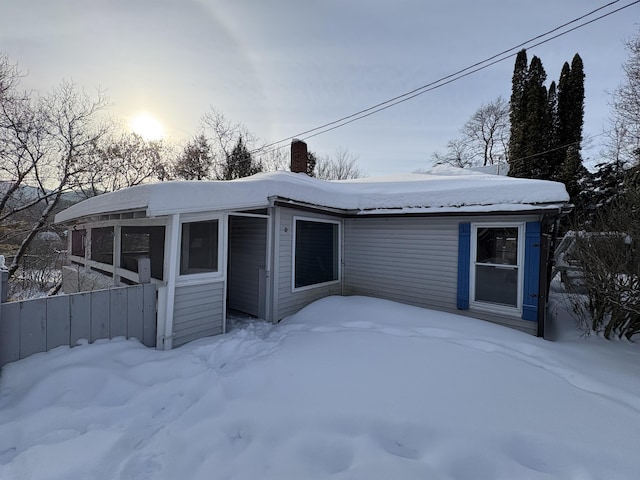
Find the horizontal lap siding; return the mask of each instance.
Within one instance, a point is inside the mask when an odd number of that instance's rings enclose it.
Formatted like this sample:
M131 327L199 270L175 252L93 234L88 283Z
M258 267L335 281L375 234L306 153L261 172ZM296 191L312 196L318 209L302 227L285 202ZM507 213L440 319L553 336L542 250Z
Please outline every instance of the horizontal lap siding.
M455 308L457 288L457 273L458 221L430 218L368 218L346 219L345 224L344 253L345 295L369 295L419 306L450 310Z
M173 347L179 346L199 338L222 333L222 329L224 313L223 308L224 283L220 282L176 287L174 310L174 332Z
M344 294L349 295L367 295L423 307L452 312L510 326L531 333L535 333L535 322L527 322L515 317L477 310L456 310L458 255L458 223L489 222L517 222L536 221L536 216L496 216L466 217L460 216L447 218L423 217L352 218L345 220L344 246Z
M340 283L307 289L302 291L292 292L292 286L293 224L293 217L316 218L321 219L336 220L336 217L318 214L286 208L281 208L277 235L279 244L278 254L278 273L276 289L277 293L277 300L276 319L280 320L295 313L314 301L327 296L342 294L342 287Z

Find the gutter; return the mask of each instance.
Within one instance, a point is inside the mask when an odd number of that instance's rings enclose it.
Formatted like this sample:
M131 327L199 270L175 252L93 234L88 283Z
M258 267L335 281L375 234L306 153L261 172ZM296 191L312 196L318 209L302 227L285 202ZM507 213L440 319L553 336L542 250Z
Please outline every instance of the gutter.
M548 215L552 213L563 215L569 212L571 208L567 210L565 206L556 203L547 205L541 204L536 205L537 208L508 210L456 210L456 207L436 207L420 211L406 211L405 207L382 209L359 210L355 209L344 209L313 204L278 196L272 196L268 198L270 207L279 206L309 211L328 213L347 218L386 218L402 216L406 217L481 216L496 214L505 216L526 215Z

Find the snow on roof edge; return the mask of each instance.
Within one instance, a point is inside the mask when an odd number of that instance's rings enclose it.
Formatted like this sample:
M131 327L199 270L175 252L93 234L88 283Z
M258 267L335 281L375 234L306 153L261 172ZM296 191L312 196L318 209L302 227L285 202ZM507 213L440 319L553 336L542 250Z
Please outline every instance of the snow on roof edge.
M60 223L89 216L146 208L148 217L188 212L226 210L249 205L266 205L270 197L280 197L311 205L356 212L379 210L397 214L410 213L408 209L443 213L489 207L488 211L513 211L515 207L528 210L551 204L565 204L570 200L562 183L540 180L523 179L464 171L460 169L439 169L427 173L338 181L321 180L290 172L270 172L230 181L205 181L169 182L141 185L91 198L72 206L56 215L55 222Z

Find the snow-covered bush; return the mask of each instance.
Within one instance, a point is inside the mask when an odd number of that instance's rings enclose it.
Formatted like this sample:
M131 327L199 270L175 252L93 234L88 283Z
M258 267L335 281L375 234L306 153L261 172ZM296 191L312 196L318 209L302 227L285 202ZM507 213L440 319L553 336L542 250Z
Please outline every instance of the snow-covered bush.
M589 330L603 333L606 338L614 336L631 339L640 332L640 188L635 188L627 191L620 197L599 212L591 226L598 233L576 235L575 247L572 253L573 260L582 273L584 286L588 297Z

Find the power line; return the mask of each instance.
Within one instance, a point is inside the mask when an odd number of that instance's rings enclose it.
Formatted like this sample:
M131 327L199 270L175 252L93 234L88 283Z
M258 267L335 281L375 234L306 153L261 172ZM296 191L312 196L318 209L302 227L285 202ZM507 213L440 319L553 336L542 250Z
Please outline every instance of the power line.
M636 0L628 4L586 21L547 38L551 34L557 32L615 4L621 0L614 0L583 15L503 51L420 87L339 119L268 144L251 152L251 154L260 153L271 153L287 146L279 144L301 137L308 139L344 126L417 97L423 94L454 82L479 71L511 58L514 50L527 46L531 48L541 45L639 3L640 0Z

